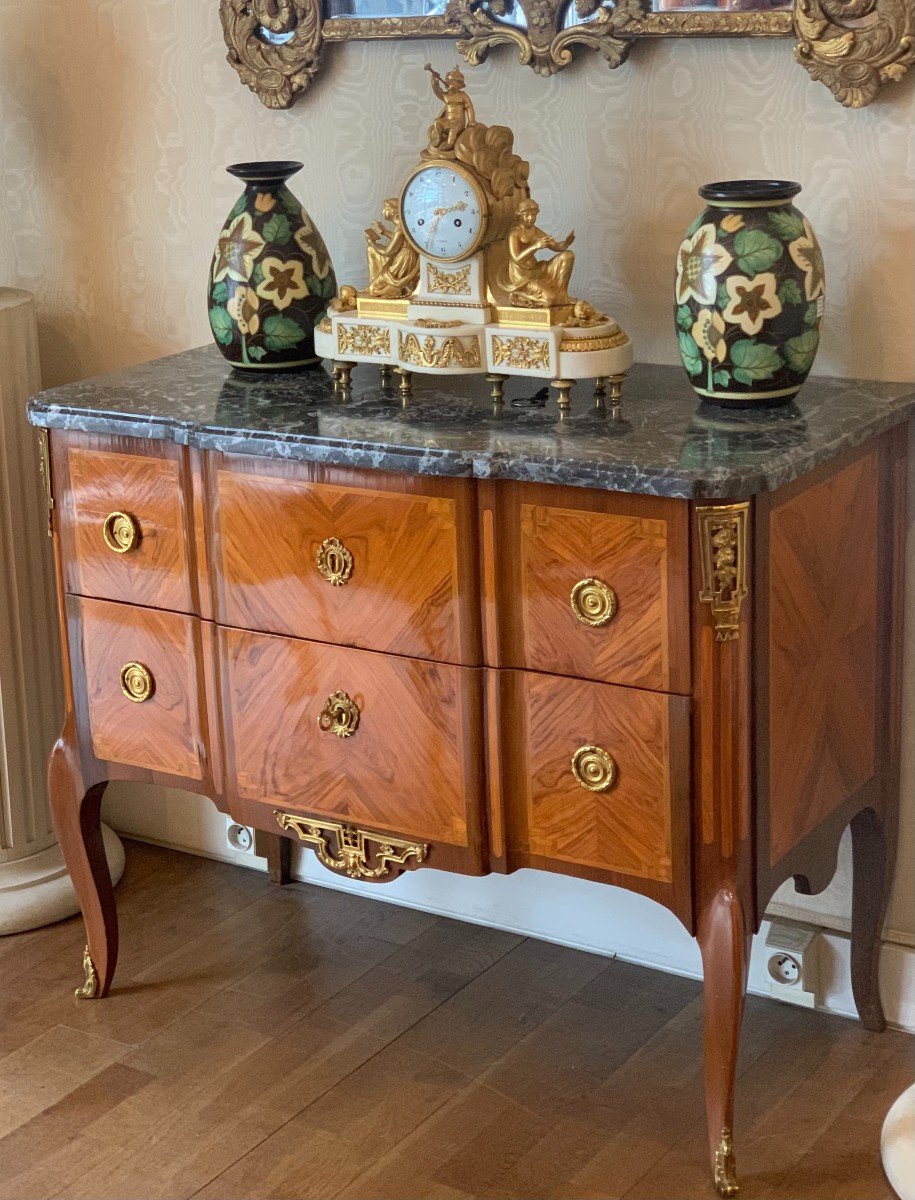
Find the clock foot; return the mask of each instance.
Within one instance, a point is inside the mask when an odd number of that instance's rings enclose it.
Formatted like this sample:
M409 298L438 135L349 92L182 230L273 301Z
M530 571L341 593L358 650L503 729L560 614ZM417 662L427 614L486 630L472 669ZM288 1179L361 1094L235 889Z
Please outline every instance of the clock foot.
M391 387L394 371L392 364L382 364L380 369L381 377L381 384L383 388Z
M501 407L504 403L503 389L505 381L508 377L506 375L491 373L486 376L487 382L491 383L491 397L495 407Z
M402 367L397 367L395 370L399 377L399 389L401 397L402 405L406 407L412 395L412 373Z
M333 364L333 375L335 386L338 390L348 390L351 386L351 378L352 370L355 364L350 362L338 361Z
M560 420L566 420L570 414L571 409L570 392L574 384L574 380L558 379L552 381L552 385L558 392L558 402L560 414Z
M596 377L594 383L595 410L601 413L605 411L606 381L606 377Z
M622 387L626 377L624 373L610 376L608 380L609 384L611 401L614 406L619 406L622 394Z

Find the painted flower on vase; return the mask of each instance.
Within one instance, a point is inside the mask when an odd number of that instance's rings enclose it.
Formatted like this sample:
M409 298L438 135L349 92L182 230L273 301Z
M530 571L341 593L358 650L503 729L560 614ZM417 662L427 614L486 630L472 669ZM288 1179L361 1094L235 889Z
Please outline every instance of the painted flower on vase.
M709 361L723 362L727 353L727 347L724 336L725 330L725 323L720 313L702 309L698 314L696 320L691 329L692 337Z
M262 264L264 277L257 289L257 293L261 298L271 301L280 312L289 307L294 300L309 296L309 291L304 275L304 266L301 261L293 260L284 261L275 257L267 257Z
M223 231L218 240L213 270L213 282L218 283L228 277L243 283L249 279L254 269L254 264L266 245L265 241L254 229L251 216L246 212L240 215Z
M820 248L807 217L803 218L804 235L791 242L788 247L791 258L804 273L805 292L808 302L817 299L825 294L825 274L823 258Z
M744 219L742 215L735 213L731 213L724 217L721 223L721 229L726 233L734 234L744 226Z
M277 201L276 196L266 192L262 192L257 194L254 207L257 212L265 214L269 213L276 207Z
M725 272L732 261L732 256L725 247L716 242L716 229L712 223L702 225L681 244L678 260L676 288L677 302L683 304L693 297L702 304L714 304L717 288L717 277Z
M723 312L724 321L738 325L746 334L755 335L760 332L765 321L778 316L782 311L782 304L777 294L777 280L773 273L765 272L750 279L744 276L731 276L725 282L727 294L729 301Z
M322 254L320 247L309 222L308 226L304 224L295 232L295 240L299 250L311 260L314 275L320 279L325 279L331 268L329 256L325 249Z
M260 306L260 299L254 290L246 286L237 287L235 294L227 303L227 310L237 325L241 334L248 336L253 336L257 334L260 328L260 319L258 313Z

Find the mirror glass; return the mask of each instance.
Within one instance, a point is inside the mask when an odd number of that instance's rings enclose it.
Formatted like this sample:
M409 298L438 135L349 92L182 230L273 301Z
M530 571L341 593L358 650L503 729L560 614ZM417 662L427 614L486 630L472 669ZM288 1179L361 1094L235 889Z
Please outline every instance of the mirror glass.
M445 15L447 0L324 0L325 18L416 18ZM721 12L770 11L792 8L792 0L651 0L651 9L656 12L692 11ZM505 14L493 18L519 28L527 28L527 18L519 3L513 3ZM571 1L563 23L567 27L581 22Z

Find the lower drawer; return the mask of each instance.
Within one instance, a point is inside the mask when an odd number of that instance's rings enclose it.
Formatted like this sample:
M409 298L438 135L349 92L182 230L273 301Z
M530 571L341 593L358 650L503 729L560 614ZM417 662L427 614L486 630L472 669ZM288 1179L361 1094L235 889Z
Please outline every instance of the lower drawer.
M689 698L523 671L488 672L489 715L493 754L501 763L502 794L494 796L493 829L503 828L501 856L494 836L493 856L504 857L508 870L528 866L617 883L660 899L688 922L690 905L689 794Z
M170 776L204 785L193 790L211 791L205 675L210 659L209 626L190 616L101 600L69 597L67 603L71 632L75 702L81 715L80 728L88 733L90 753L100 761L134 768L140 778L145 773Z
M264 807L344 822L359 828L420 840L429 846L424 865L473 873L482 871L481 671L229 628L218 629L223 699L225 749L232 813L264 826Z

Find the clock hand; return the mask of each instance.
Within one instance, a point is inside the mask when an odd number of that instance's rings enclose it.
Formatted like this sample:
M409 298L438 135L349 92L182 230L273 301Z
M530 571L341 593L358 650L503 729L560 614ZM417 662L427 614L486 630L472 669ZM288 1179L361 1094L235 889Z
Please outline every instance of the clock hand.
M468 205L462 201L450 207L446 208L438 208L433 210L433 221L431 222L427 240L427 245L435 235L441 219L443 216L455 211L464 211Z

